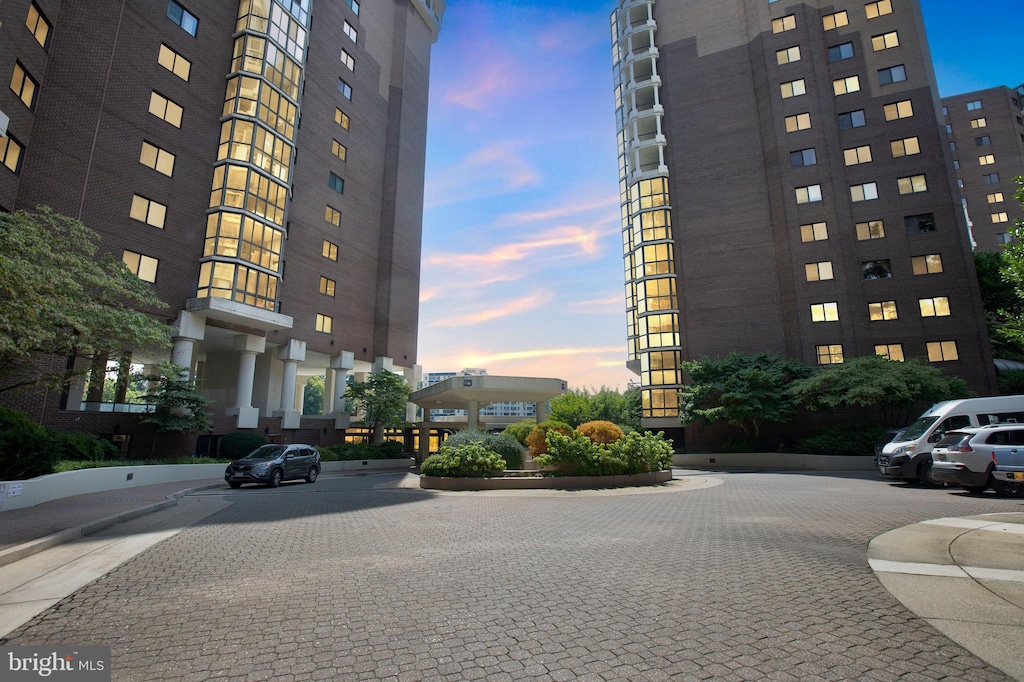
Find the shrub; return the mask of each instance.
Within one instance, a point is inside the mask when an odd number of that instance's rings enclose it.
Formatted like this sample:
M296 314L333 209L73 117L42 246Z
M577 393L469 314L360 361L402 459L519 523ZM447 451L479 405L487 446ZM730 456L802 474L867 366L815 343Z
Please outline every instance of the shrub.
M256 433L248 431L236 431L225 435L219 439L218 448L218 455L232 461L243 457L260 447L268 443L267 439Z
M44 433L45 429L37 424L29 417L25 413L4 407L0 407L0 431L19 430L34 431L40 433Z
M506 468L513 469L521 469L527 449L512 436L504 433L492 433L464 430L453 434L444 441L441 448L454 447L469 443L478 442L482 443L484 447L500 455L506 461Z
M565 423L553 420L548 420L533 427L527 439L527 443L531 455L535 456L546 453L548 445L546 439L549 432L553 430L564 435L569 435L573 433L572 427Z
M799 450L803 452L826 455L857 455L872 456L874 452L874 445L885 431L885 427L855 423L853 424L838 424L826 427L819 434L800 440L797 445Z
M614 423L607 421L598 420L584 423L580 425L576 428L576 432L589 438L592 442L600 444L608 444L613 443L621 439L625 435L622 429Z
M379 444L341 442L331 446L318 447L322 460L327 461L352 461L378 459L399 459L408 457L401 442L395 441L385 441Z
M90 433L52 431L51 435L54 443L54 460L73 460L102 461L108 459L116 459L120 454L119 448L111 442Z
M1013 395L1024 394L1024 370L1012 370L999 373L997 380L1001 393L1009 395Z
M18 480L31 478L52 473L56 459L56 449L54 439L50 433L38 428L31 429L19 428L0 431L0 480Z
M442 447L439 452L427 458L421 466L421 471L424 475L433 476L459 478L474 478L487 477L496 471L503 471L506 467L506 463L499 454L488 449L480 442L471 442L451 447Z
M535 461L543 468L553 468L556 475L602 476L647 473L670 468L672 444L663 438L663 433L645 434L632 433L609 445L595 443L582 434L575 433L567 436L552 430L548 435L548 453L538 456Z
M640 434L635 432L626 435L621 439L610 446L610 450L621 457L627 462L629 473L642 473L660 471L671 468L671 459L673 452L673 441L664 439L664 432Z
M528 418L516 423L509 425L501 433L514 437L525 448L528 444L527 440L532 430L536 424L536 420L532 418Z

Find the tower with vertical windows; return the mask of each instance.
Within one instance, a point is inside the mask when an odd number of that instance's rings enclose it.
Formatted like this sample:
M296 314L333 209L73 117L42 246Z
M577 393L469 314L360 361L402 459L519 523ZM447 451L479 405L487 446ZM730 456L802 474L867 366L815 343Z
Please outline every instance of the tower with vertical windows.
M682 384L679 361L769 350L824 366L873 352L897 360L919 357L965 379L979 395L995 391L991 357L959 195L947 169L951 161L918 1L838 2L755 0L624 0L611 15L630 366L641 376L644 424L656 428L679 427L675 393ZM700 429L686 429L687 448L711 444Z

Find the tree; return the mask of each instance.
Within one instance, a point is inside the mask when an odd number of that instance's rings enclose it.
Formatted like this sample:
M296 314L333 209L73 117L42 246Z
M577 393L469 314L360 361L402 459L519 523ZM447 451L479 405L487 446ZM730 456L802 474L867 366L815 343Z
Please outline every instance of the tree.
M961 378L947 376L938 368L926 364L917 359L910 359L903 362L890 360L878 355L869 355L850 359L841 364L832 366L793 383L791 390L797 403L812 411L830 411L838 407L848 406L879 409L884 426L898 426L908 423L916 406L926 406L942 400L969 397L966 382Z
M307 381L303 395L303 414L308 415L318 415L323 413L325 385L325 378L321 376L311 376Z
M31 367L32 354L44 353L62 356L120 355L131 350L161 348L170 346L170 328L141 311L163 309L167 307L152 291L149 286L109 254L95 258L99 236L77 220L59 214L47 207L41 207L35 212L0 213L0 341L0 365L5 376L0 384L0 391L47 381L57 384L67 381L73 374L72 370L46 375Z
M679 399L680 420L685 423L700 420L709 425L722 421L741 428L747 437L758 441L764 422L786 422L794 411L794 398L789 392L789 385L796 380L809 376L814 370L801 361L766 352L748 355L733 352L724 358L703 358L697 361L682 362L683 368L689 375L692 382L680 390Z
M563 422L574 428L583 423L594 420L594 405L588 392L584 389L570 389L570 390L550 400L549 420Z
M625 401L624 396L616 390L603 386L591 396L592 406L592 420L608 421L617 424L623 424Z
M623 402L622 415L620 424L631 428L635 431L641 431L642 405L642 394L639 388L629 388L623 395Z
M1013 284L1003 277L1004 262L1006 258L1005 252L987 252L975 251L974 256L975 265L983 307L994 355L999 358L1019 361L1024 360L1024 346L1019 339L1007 338L1004 333L1009 318L1024 315L1024 302L1018 294Z
M1011 229L1012 241L1004 245L1001 272L1003 279L1010 283L1016 298L1014 309L1000 311L1005 317L1005 324L1000 332L1003 337L1012 341L1019 345L1024 345L1024 220L1018 218ZM1024 206L1024 176L1019 176L1014 179L1019 185L1014 198Z
M149 403L155 405L155 412L143 417L139 422L156 424L158 433L192 433L210 428L212 423L205 409L211 402L200 393L194 380L190 379L185 368L165 360L156 366L156 372L140 377L151 385L146 397ZM152 447L155 451L156 439Z
M406 407L411 389L403 377L387 370L372 374L366 382L353 382L346 387L345 397L355 404L358 413L362 414L362 424L372 430L372 443L377 444L383 442L384 428L401 426L404 422Z

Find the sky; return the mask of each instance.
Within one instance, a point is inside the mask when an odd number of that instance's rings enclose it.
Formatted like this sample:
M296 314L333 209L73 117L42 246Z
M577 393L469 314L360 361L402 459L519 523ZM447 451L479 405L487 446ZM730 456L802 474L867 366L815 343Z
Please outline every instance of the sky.
M625 314L609 20L615 1L510 2L506 0L449 0L438 42L433 46L428 124L418 362L426 373L485 367L490 375L552 377L566 380L573 388L625 388L638 378L626 368ZM1024 81L1019 54L1020 0L921 0L941 97Z

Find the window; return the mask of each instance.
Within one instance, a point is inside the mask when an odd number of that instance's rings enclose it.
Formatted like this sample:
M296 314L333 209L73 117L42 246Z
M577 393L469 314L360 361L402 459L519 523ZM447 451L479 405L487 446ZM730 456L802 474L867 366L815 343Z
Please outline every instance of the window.
M798 61L801 59L800 48L799 46L794 46L776 51L777 63L781 65Z
M987 201L989 204L1000 203L1004 201L1003 193L999 192L995 193L991 193L986 196Z
M335 226L340 228L341 213L340 211L328 205L325 211L325 220Z
M876 2L870 2L865 5L866 17L868 20L884 15L892 13L891 0L880 0Z
M927 183L925 175L916 175L908 177L898 178L898 186L900 194L920 193L927 191Z
M850 129L866 125L865 110L857 110L850 112L839 114L838 121L840 130Z
M340 56L341 61L349 70L354 71L354 60L352 56L344 49L342 48Z
M181 79L188 82L190 74L191 62L167 46L168 45L161 44L158 56L158 63L163 67Z
M991 154L979 156L979 163L981 166L990 165L995 163L994 155Z
M857 223L856 228L857 239L860 241L883 238L885 237L884 222L880 220Z
M860 91L859 76L854 75L847 77L834 80L833 81L834 94L837 96Z
M959 170L960 168L960 163L958 159L954 159L953 164L954 171L955 170Z
M344 189L344 180L332 172L329 172L329 186L334 190L339 193L343 193Z
M844 360L843 355L843 348L841 344L835 344L833 345L820 345L816 346L816 352L818 360L818 364L824 365L833 364L842 364Z
M937 317L950 315L949 303L947 297L934 297L932 298L925 298L919 299L919 303L922 317Z
M821 222L817 223L800 225L801 237L801 242L823 241L828 239L827 223Z
M197 18L189 12L180 4L174 0L169 0L166 15L170 20L194 37L197 35L198 22Z
M936 231L936 226L934 218L934 214L930 213L906 216L904 218L906 234L910 235L914 234L932 232Z
M973 111L982 108L982 100L974 100L966 102L966 109L969 111Z
M862 275L864 280L872 281L882 279L888 279L892 278L890 260L884 259L882 260L877 260L862 262Z
M354 43L358 41L357 40L358 34L356 29L346 20L344 20L343 25L343 31Z
M874 182L850 186L851 201L856 202L874 200L878 198L877 189L877 184Z
M886 68L878 71L879 82L882 86L907 80L906 71L904 65L898 65Z
M858 147L844 150L844 155L845 165L849 166L872 162L871 148L867 145Z
M902 346L902 344L883 344L883 345L874 345L875 354L886 358L891 361L904 361L904 356Z
M992 223L996 224L1008 222L1008 214L1005 212L999 212L995 213L991 213L991 217Z
M957 181L958 188L963 189L964 187L964 182L962 178L958 178Z
M324 239L322 249L322 256L336 262L338 258L338 245Z
M915 276L920 275L943 273L942 259L940 254L927 254L929 255L917 256L912 257L912 263L913 273Z
M812 322L827 322L839 320L838 311L838 306L837 302L827 302L829 303L811 304L811 310Z
M338 85L338 89L343 95L347 99L352 100L352 87L343 80L339 78Z
M1012 240L1012 234L1003 232L1005 233L998 233L996 236L996 242L998 245L1010 243Z
M341 109L336 108L335 117L335 122L345 130L349 130L350 126L350 119L348 115L344 113Z
M335 295L336 284L335 280L330 279L321 275L319 282L319 293L327 296L334 297Z
M146 141L143 141L140 156L140 163L157 171L169 177L173 176L173 171L176 158L175 155Z
M798 187L795 189L797 203L800 204L819 202L822 200L821 190L820 185L808 185L810 186Z
M123 250L122 260L130 271L144 281L151 283L155 282L158 265L159 261L157 259L127 250Z
M885 321L898 319L898 315L895 301L884 301L880 302L868 303L870 321Z
M830 280L834 279L832 261L825 261L823 262L811 263L805 264L805 271L806 281L810 282Z
M956 146L956 142L954 141L950 141L949 143L949 147L952 152L956 152L957 147Z
M35 39L45 51L48 47L48 41L50 33L51 25L34 2L30 4L26 20L26 26L33 35Z
M785 124L787 133L795 132L801 130L809 129L811 125L810 113L802 113L792 116L785 117Z
M977 147L988 146L991 144L991 137L986 135L975 138L975 142Z
M834 46L828 48L828 61L833 62L844 60L854 57L854 49L852 41Z
M355 0L345 0L346 4L351 8L355 15L359 15L360 8L360 4Z
M971 128L976 129L987 127L987 122L985 118L981 117L982 118L972 119L970 122Z
M890 32L872 37L872 46L875 52L896 47L900 45L897 31Z
M825 31L832 30L836 28L848 25L848 15L846 11L841 11L834 13L825 15L822 17L823 23L823 28Z
M949 114L948 110L948 107L944 106L942 108L942 112L943 116L947 116L947 118Z
M926 344L929 362L956 361L958 358L957 346L955 341L941 341L939 342L929 342Z
M945 129L948 135L949 134L953 134L953 132L951 124L945 124Z
M13 173L18 174L20 169L20 163L22 156L23 147L8 133L8 137L0 137L0 162Z
M181 106L166 98L155 91L152 91L149 107L150 113L180 129L183 110Z
M10 84L10 88L18 97L30 110L34 108L35 99L38 86L37 82L28 74L20 62L16 62L14 67Z
M919 138L915 136L898 140L891 141L891 150L893 158L897 158L907 156L920 154Z
M773 34L776 34L795 29L796 27L796 20L795 15L788 15L783 17L774 19L772 21L772 30Z
M315 328L317 332L329 334L332 333L333 325L333 318L329 316L318 313L317 312L315 322Z
M130 212L130 217L138 221L143 222L155 227L163 229L165 224L166 213L167 207L164 205L136 194L133 197Z
M796 168L814 165L816 164L816 156L814 148L790 152L791 167Z
M340 159L345 162L347 154L347 148L338 141L336 140L332 140L332 153Z
M804 79L800 79L780 84L782 98L785 99L797 96L804 95L806 91L805 83Z
M998 173L992 173L983 175L983 184L994 184L999 183L1000 179Z

